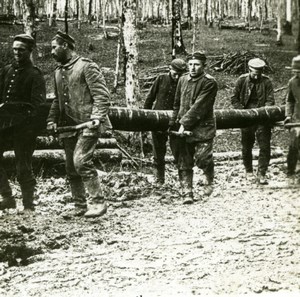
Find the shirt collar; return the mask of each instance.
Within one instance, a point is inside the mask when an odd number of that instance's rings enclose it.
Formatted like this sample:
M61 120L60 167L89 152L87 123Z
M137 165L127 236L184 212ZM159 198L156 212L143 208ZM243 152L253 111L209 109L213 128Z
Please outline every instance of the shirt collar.
M33 64L31 60L29 60L24 63L20 65L15 60L12 64L15 69L19 69L21 70L28 67L32 66Z
M80 57L81 56L75 55L74 55L69 62L63 65L59 65L58 68L61 69L69 69L73 67L73 66L77 61Z

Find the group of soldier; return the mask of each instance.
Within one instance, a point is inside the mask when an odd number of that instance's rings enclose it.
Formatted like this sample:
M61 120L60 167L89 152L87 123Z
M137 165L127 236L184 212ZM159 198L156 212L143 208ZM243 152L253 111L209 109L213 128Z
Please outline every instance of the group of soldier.
M103 76L97 64L90 60L79 56L75 51L75 41L70 35L58 31L51 41L51 55L58 63L54 75L55 98L52 103L47 120L47 130L54 133L61 127L72 126L93 120L96 125L86 127L78 131L68 130L58 134L64 148L66 157L66 171L74 204L70 214L74 216L97 217L104 215L107 211L107 204L105 200L102 183L93 162L93 155L98 139L113 128L107 115L110 104L110 95ZM210 195L213 191L214 172L213 143L216 132L216 122L214 112L214 106L218 88L216 80L205 72L207 58L203 52L195 52L187 56L187 60L173 59L169 66L169 72L157 77L148 94L144 105L144 109L173 110L168 131L152 133L154 162L157 182L162 185L165 181L165 157L168 138L175 163L178 169L178 176L181 186L181 199L184 204L194 203L193 184L193 169L194 165L202 169L206 180L204 186L204 195ZM36 181L32 168L32 158L38 133L35 120L39 115L39 107L46 101L46 89L43 74L32 62L31 55L35 45L35 40L27 34L21 34L14 37L12 48L14 56L14 62L0 69L0 109L7 104L24 103L31 105L30 115L19 123L5 129L0 129L0 193L2 198L0 206L1 210L16 208L16 202L4 166L3 155L8 146L12 145L15 155L17 179L20 185L23 200L24 212L33 212L35 207L34 196ZM262 73L266 63L257 57L248 62L249 73L239 76L231 99L233 108L246 109L274 105L274 90L270 79ZM266 176L270 158L271 125L261 124L241 129L242 155L247 178L253 178L252 151L256 139L260 150L256 180L263 185L268 183ZM300 57L296 56L292 61L292 68L295 74L289 83L289 90L286 101L286 122L298 122L300 118ZM291 140L287 161L289 176L294 176L299 152L299 127L290 129Z

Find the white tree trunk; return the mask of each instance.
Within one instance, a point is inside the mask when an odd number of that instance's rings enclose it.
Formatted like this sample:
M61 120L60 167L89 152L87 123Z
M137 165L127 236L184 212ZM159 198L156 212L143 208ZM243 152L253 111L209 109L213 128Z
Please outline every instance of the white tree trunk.
M283 25L285 18L285 0L278 0L277 13L277 31L276 44L279 45L283 45L282 34L283 36Z
M138 51L137 47L138 41L137 33L135 25L136 15L136 0L127 0L123 2L123 13L124 19L123 28L122 33L123 31L124 45L126 54L126 73L125 90L126 102L128 107L137 107L137 101L139 100L140 92L138 77Z

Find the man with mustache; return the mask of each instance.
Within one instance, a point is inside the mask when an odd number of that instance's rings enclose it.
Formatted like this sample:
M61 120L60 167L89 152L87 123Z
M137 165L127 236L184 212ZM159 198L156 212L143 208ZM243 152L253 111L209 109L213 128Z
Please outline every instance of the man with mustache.
M100 125L93 128L86 128L77 132L72 131L59 134L59 138L62 140L66 156L66 170L71 189L72 197L75 203L75 208L67 215L91 217L98 217L104 215L107 211L107 206L101 180L93 163L93 154L99 137L103 137L112 127L107 115L110 104L110 95L104 78L97 64L90 60L77 55L75 51L75 41L71 36L62 32L58 31L52 40L51 44L52 48L51 52L52 56L59 64L55 71L55 98L50 109L47 121L47 129L54 132L58 127L71 126L92 120L99 120ZM89 196L86 200L86 190Z
M249 73L241 75L237 80L233 94L231 98L231 103L235 109L246 109L257 108L267 106L271 106L275 104L274 97L274 91L272 83L269 77L268 77L263 74L263 70L266 64L262 59L254 58L248 61L248 65ZM262 125L256 125L241 129L242 156L244 165L246 172L246 178L250 180L253 179L252 151L256 138L259 148L259 154L257 175L256 179L259 184L264 185L269 184L266 175L270 159L271 126L267 124Z
M32 157L38 132L35 123L34 117L41 103L45 103L46 93L45 81L42 73L31 61L31 54L35 45L35 41L30 35L24 34L19 34L14 37L12 49L13 49L14 59L13 63L4 67L1 71L0 76L0 104L17 104L27 104L31 106L31 116L27 117L17 125L4 129L0 129L0 192L2 199L0 205L0 209L16 208L16 202L13 196L6 172L3 166L3 153L11 143L14 150L16 163L17 178L21 188L24 209L29 212L34 210L34 194L36 182L32 169Z

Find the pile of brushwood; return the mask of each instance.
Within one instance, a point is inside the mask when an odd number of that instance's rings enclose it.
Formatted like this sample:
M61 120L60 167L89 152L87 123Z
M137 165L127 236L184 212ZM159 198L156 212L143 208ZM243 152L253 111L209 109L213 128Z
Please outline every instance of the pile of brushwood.
M140 85L142 88L143 89L149 89L152 85L158 75L168 73L169 69L170 68L166 65L167 66L161 66L149 69L143 74L143 72L141 76L143 77L140 80Z
M232 74L239 74L246 73L248 70L248 61L254 58L259 58L265 61L266 65L264 71L266 73L272 73L274 72L272 68L269 64L265 56L263 55L259 55L255 53L248 51L243 51L245 52L240 52L230 53L215 57L213 61L211 62L209 66L216 71L218 71L227 73Z

